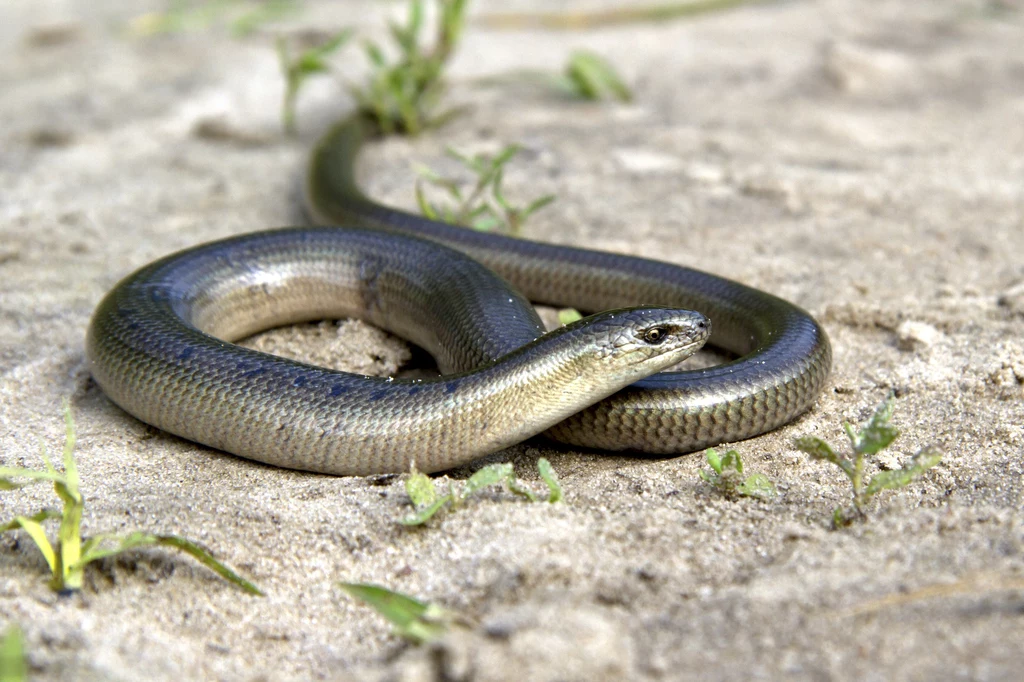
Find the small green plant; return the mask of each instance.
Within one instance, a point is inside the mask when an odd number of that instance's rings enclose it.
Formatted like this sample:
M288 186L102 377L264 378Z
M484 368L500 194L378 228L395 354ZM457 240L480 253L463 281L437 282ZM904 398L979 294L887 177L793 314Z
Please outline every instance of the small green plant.
M398 54L389 59L389 50L374 41L364 41L363 46L370 65L370 74L365 85L347 84L360 114L375 124L380 133L387 134L401 133L412 135L441 125L457 113L454 109L438 113L437 108L445 88L444 70L462 35L468 0L436 0L438 11L437 34L429 51L423 41L425 0L409 0L407 23L389 22L389 30L394 46L390 51ZM283 120L286 131L293 134L295 127L294 107L299 90L309 76L326 72L330 68L324 58L349 41L354 30L345 28L321 46L309 50L292 59L283 40L278 40L278 51L286 82L283 110Z
M426 475L414 470L406 481L406 491L416 510L399 520L404 525L422 525L444 507L450 505L454 507L460 506L466 499L485 487L504 484L514 493L534 502L541 500L535 493L517 482L511 462L485 466L476 472L459 488L450 483L448 493L443 495L439 494L432 480ZM561 487L550 463L544 458L539 458L538 463L538 473L548 488L547 502L554 503L562 499Z
M468 156L447 147L446 154L456 160L477 177L469 192L464 192L456 180L443 177L427 167L418 167L417 171L422 179L416 183L416 198L423 215L431 219L474 228L483 231L496 230L519 235L526 220L534 213L554 201L554 195L547 195L534 200L524 207L513 206L505 197L502 188L504 166L522 149L516 145L508 145L495 156L484 154ZM424 182L444 190L455 202L451 204L441 205L430 202L427 198L423 186Z
M558 84L567 92L582 99L595 100L610 98L625 102L632 101L632 92L608 61L596 53L581 50L572 53L563 75Z
M424 130L441 125L457 112L451 110L438 114L436 110L445 88L444 70L462 36L468 0L436 0L438 11L437 32L432 49L427 50L422 41L424 22L424 0L411 0L406 25L389 22L390 34L397 50L397 57L390 61L383 46L371 41L364 42L364 48L372 70L366 86L349 85L360 111L376 123L383 134L401 133L416 135Z
M18 624L11 624L7 629L0 643L0 682L24 682L27 677L27 670L24 651L24 636Z
M339 583L340 587L352 597L372 608L391 623L394 633L416 644L422 644L437 640L445 634L453 623L458 620L456 614L433 604L425 603L408 596L377 585L356 583Z
M62 510L46 508L31 516L19 516L0 527L0 533L20 529L27 533L42 553L51 571L50 587L56 591L75 591L82 589L85 568L91 562L136 548L153 545L174 547L190 555L226 579L252 594L262 595L257 587L214 558L209 552L192 542L176 535L159 535L135 531L123 536L100 534L83 540L80 529L84 510L84 498L79 489L79 478L73 452L76 440L74 423L69 405L65 402L63 408L66 434L63 455L64 472L60 472L52 465L44 446L41 453L45 466L45 471L0 466L0 490L14 490L35 482L50 481L63 504ZM56 546L47 538L43 525L46 520L60 520Z
M557 92L573 98L593 101L611 99L627 102L632 100L632 92L613 66L603 57L591 51L578 50L571 53L568 62L561 73L532 69L522 69L503 74L482 78L478 82L482 84L521 83Z
M802 436L795 441L796 448L808 454L814 459L829 461L839 467L850 480L853 490L853 508L836 507L833 514L833 524L837 527L848 525L855 517L866 518L865 507L876 494L886 489L895 489L904 487L936 465L941 461L942 455L933 445L924 447L899 469L879 472L865 483L865 459L887 448L898 436L900 432L890 424L896 400L891 393L877 408L866 424L858 431L849 423L844 423L844 429L851 443L852 455L837 454L828 443L814 436Z
M730 450L720 456L716 449L710 448L705 453L707 462L711 467L711 471L705 470L700 470L700 476L723 494L727 496L747 496L767 499L776 496L776 491L774 484L763 474L756 473L744 478L743 473L743 465L738 451Z
M321 44L301 52L293 59L284 38L279 38L276 44L281 68L285 76L285 90L282 107L282 118L285 131L289 134L294 134L296 129L295 112L296 101L300 88L310 76L326 73L330 68L326 58L347 43L353 35L353 29L343 29Z
M564 326L570 324L583 318L583 314L574 308L563 308L558 310L558 319L560 324Z

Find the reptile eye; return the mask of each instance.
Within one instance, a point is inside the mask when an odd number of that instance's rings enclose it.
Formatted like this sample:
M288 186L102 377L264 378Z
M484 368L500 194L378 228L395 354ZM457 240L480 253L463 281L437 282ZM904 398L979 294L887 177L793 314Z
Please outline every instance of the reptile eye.
M647 343L654 345L661 343L665 339L667 332L664 327L653 327L643 331L643 340Z

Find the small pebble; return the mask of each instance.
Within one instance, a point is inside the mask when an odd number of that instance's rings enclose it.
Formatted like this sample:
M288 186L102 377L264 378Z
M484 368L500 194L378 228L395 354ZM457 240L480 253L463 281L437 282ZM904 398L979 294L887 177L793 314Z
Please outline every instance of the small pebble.
M913 61L899 52L871 47L861 44L846 42L836 42L826 47L823 57L823 70L826 77L838 90L854 94L878 93L911 87L920 77Z
M997 304L1008 309L1012 313L1020 315L1024 315L1024 282L1019 283L1010 287L1001 293L997 299Z
M906 351L925 350L931 347L940 340L943 333L930 324L908 320L901 323L896 330L899 348Z

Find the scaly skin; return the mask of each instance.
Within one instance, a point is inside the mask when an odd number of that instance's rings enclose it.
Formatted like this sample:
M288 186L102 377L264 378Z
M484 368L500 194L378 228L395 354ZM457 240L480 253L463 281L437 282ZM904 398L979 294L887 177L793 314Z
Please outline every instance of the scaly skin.
M699 312L657 308L634 308L605 312L543 336L534 309L488 269L456 252L426 240L359 229L295 228L240 236L184 251L147 266L117 285L97 308L88 333L87 352L93 377L114 402L141 420L175 434L235 454L278 466L342 475L408 471L413 464L426 473L451 468L530 437L613 392L690 356L709 338L710 324ZM444 366L465 362L466 348L487 353L487 340L503 334L519 338L521 347L472 371L419 382L372 378L312 366L225 343L268 327L307 320L356 315L410 338L434 352Z

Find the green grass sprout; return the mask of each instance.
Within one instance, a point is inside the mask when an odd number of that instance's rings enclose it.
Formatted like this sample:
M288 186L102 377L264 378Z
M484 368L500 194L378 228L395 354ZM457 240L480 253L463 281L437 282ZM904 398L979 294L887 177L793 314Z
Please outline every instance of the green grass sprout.
M285 90L282 106L282 118L285 131L289 134L294 134L296 130L295 108L299 90L309 77L330 71L326 58L347 43L353 35L353 29L346 28L335 34L321 44L301 52L293 60L285 38L279 38L276 44L281 68L285 76Z
M398 133L416 135L425 130L440 126L456 114L458 110L436 111L445 90L444 71L463 33L468 0L434 0L438 8L436 33L429 49L424 38L426 0L410 0L405 24L392 21L388 24L391 45L385 46L371 40L363 41L363 48L371 69L366 84L349 83L348 88L356 102L358 112L376 125L379 132L386 135ZM294 105L300 89L310 75L326 72L330 68L324 58L330 53L347 43L354 30L346 27L323 45L303 53L293 60L283 39L278 41L278 51L286 83L283 111L283 119L286 132L293 133L295 129Z
M573 95L582 99L595 100L610 98L625 102L632 101L632 92L608 61L596 53L580 50L571 54L561 82L564 89Z
M559 323L564 326L570 324L583 318L583 314L574 308L564 308L558 310L557 314Z
M7 629L0 643L0 682L24 682L27 678L27 669L24 650L24 638L21 628L16 624L11 624Z
M416 599L374 584L354 583L339 583L340 587L350 596L374 609L390 623L395 634L417 644L429 643L442 637L457 619L455 614L436 605L422 602Z
M850 480L853 490L853 508L837 507L833 514L833 523L836 528L850 524L856 518L866 518L865 508L872 498L882 490L903 488L941 462L942 455L935 446L924 446L899 469L878 472L865 483L865 460L888 447L899 435L899 430L890 425L895 405L895 397L891 393L877 408L865 425L859 431L849 423L844 423L844 429L850 441L852 451L851 455L836 453L828 443L814 436L802 436L795 441L795 447L815 459L828 461L839 467Z
M561 486L556 474L549 461L545 458L538 459L538 472L542 480L547 486L549 490L548 503L557 503L563 499L563 494Z
M411 0L405 25L390 21L389 32L397 55L390 60L384 47L374 41L366 41L363 46L371 68L369 82L365 86L349 85L360 111L374 121L383 134L402 133L414 136L427 129L440 126L458 112L454 110L437 113L437 108L445 88L444 70L463 34L468 0L436 0L439 15L432 49L426 49L423 38L425 0Z
M497 485L506 485L509 491L526 499L531 502L544 501L555 503L563 500L563 493L556 475L548 460L540 458L537 463L539 475L549 490L547 496L542 498L517 480L511 463L492 464L481 468L459 487L450 482L448 492L442 495L437 491L432 480L426 475L414 470L406 480L406 491L414 507L414 511L399 520L401 524L411 526L424 524L445 506L457 507L465 502L468 498L484 488Z
M522 150L518 145L507 145L497 155L480 154L469 156L447 147L446 153L471 172L476 178L468 192L464 191L457 180L441 176L429 168L420 166L416 169L421 178L416 185L416 198L423 215L431 219L469 227L482 231L495 230L515 235L520 233L525 222L531 215L554 201L554 195L546 195L532 201L524 207L515 206L506 199L502 187L504 166ZM439 204L431 202L427 197L423 187L424 183L437 187L449 196L453 203Z
M572 98L593 101L611 99L627 102L632 100L633 93L611 63L597 53L586 50L578 50L571 53L568 62L561 73L535 69L519 69L506 73L480 78L476 82L483 85L492 85L508 83L523 84L562 94Z
M768 499L775 496L777 492L773 483L764 474L756 473L744 478L743 473L743 465L738 451L730 450L721 456L714 448L708 448L705 453L707 462L711 467L711 471L705 470L700 470L700 476L727 497L744 496Z
M226 579L252 594L262 595L257 587L214 558L210 553L195 543L175 535L160 535L141 532L135 532L122 536L111 534L100 534L83 540L80 532L85 500L79 489L79 477L73 453L76 440L75 427L70 407L65 400L63 407L65 426L65 442L63 452L64 471L60 472L52 465L44 446L41 452L45 467L43 471L22 468L0 467L0 490L14 490L36 482L50 481L63 504L62 510L46 508L31 516L18 516L9 522L0 526L0 533L19 529L25 531L43 554L51 572L50 588L59 592L80 590L83 585L85 568L91 562L136 548L153 545L172 547L185 552ZM43 525L47 520L60 520L56 544L50 543Z

